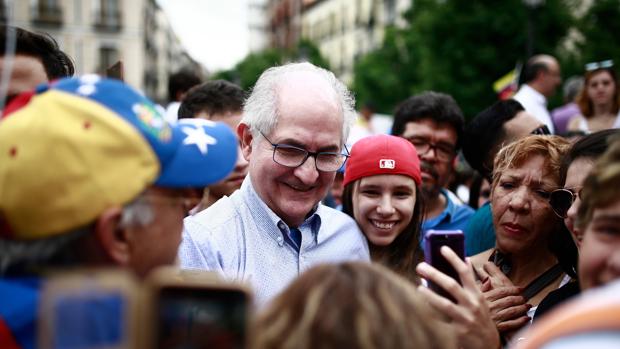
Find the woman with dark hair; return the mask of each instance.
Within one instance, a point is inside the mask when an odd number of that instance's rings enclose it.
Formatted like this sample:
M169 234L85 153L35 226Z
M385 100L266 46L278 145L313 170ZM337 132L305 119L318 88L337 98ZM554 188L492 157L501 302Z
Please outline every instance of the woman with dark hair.
M568 130L581 130L589 133L612 128L620 128L620 94L618 90L618 80L615 72L613 69L613 61L608 60L600 62L594 62L586 64L585 69L586 69L584 87L577 97L576 101L582 114L575 117L569 121Z
M386 135L364 137L353 146L345 170L343 200L343 212L354 218L369 242L371 259L384 265L418 285L419 279L414 268L424 258L420 245L420 227L424 210L420 193L421 175L418 156L415 147L403 138Z

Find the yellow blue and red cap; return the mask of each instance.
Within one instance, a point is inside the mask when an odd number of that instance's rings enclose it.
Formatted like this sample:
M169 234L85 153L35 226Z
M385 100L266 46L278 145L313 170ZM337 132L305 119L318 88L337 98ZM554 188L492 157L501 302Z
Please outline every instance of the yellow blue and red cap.
M0 236L12 239L37 239L56 235L91 223L107 208L128 203L151 185L169 188L204 187L219 181L227 176L234 167L237 157L237 139L226 124L199 119L188 119L172 125L165 121L161 112L151 101L124 83L90 74L77 78L62 79L48 85L40 86L27 104L0 122Z

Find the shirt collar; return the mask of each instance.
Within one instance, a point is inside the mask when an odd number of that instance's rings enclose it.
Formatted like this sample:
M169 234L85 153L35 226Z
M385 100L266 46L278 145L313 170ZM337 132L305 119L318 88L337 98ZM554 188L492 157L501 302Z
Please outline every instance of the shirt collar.
M547 105L547 100L545 96L527 84L523 84L522 89L532 97L536 102L545 106Z

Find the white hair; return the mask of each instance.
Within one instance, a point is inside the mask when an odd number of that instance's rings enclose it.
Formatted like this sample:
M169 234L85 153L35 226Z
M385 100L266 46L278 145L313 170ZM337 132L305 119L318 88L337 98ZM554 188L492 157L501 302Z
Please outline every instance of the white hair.
M135 198L134 200L123 207L120 223L121 227L144 227L152 223L155 217L155 215L151 206L145 203L144 193Z
M250 95L246 101L244 106L243 117L241 122L249 126L251 132L254 136L260 132L268 135L276 127L279 117L277 105L277 91L279 83L286 79L286 75L293 72L312 72L317 74L330 84L336 96L343 117L342 138L343 145L348 138L349 132L357 116L354 108L355 100L352 94L342 82L338 80L332 72L307 62L301 63L290 63L280 66L270 68L263 72L254 86Z

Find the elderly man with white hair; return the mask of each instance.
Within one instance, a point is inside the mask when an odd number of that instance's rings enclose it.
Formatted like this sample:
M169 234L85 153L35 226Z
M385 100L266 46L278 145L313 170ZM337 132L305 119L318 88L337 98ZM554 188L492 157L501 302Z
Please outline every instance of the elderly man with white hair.
M243 118L237 129L243 155L249 163L249 174L238 191L221 199L208 209L185 219L183 239L179 254L182 268L214 270L231 280L248 281L253 286L258 303L263 304L282 290L297 276L315 264L348 260L369 260L367 242L354 221L345 214L324 206L320 202L333 182L336 172L346 160L347 152L344 144L355 116L353 97L343 84L330 72L308 63L293 63L268 69L261 75L245 105Z

